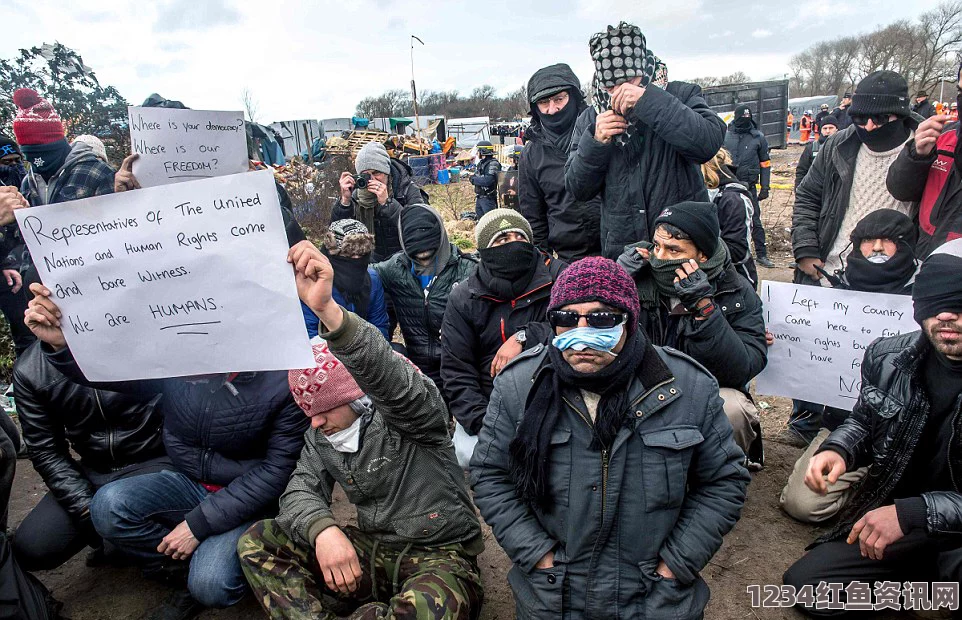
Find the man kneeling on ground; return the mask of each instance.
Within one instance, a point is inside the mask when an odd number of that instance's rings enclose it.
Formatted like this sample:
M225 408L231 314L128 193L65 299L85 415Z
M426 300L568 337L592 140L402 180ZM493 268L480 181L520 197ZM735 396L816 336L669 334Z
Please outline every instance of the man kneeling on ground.
M311 422L298 465L281 499L278 519L258 522L239 540L238 549L244 571L262 606L271 618L335 618L353 612L352 618L408 617L446 619L477 618L482 603L482 587L476 557L483 549L480 526L448 433L449 413L435 384L405 359L393 353L388 343L375 328L332 301L333 270L328 259L310 247L292 253L299 296L318 315L324 339L313 346L318 368L290 373L291 390ZM331 510L333 486L337 481L357 509L359 527L338 527Z
M519 619L674 617L682 620L701 618L710 595L700 574L738 518L750 479L723 412L716 381L683 353L653 346L638 325L639 308L635 286L623 269L608 259L589 257L574 263L561 274L552 289L548 314L555 336L548 347L541 344L519 355L497 378L471 467L477 506L514 565L507 577L514 593Z
M814 491L823 493L845 473L867 465L870 472L839 516L838 524L831 532L817 540L814 547L786 571L783 581L804 596L823 582L845 588L854 582L866 583L869 590L878 582L962 581L962 496L955 481L962 478L962 467L958 459L962 434L955 431L959 422L962 387L962 251L962 239L939 247L923 264L913 289L914 315L923 331L875 340L866 352L862 366L862 389L851 416L829 436L812 459L804 482ZM803 608L810 615L837 615L846 610Z
M654 222L653 242L640 242L627 247L619 262L634 277L642 310L642 327L654 344L673 347L689 355L706 368L718 382L725 412L733 427L735 441L754 462L761 463L759 415L748 391L748 384L767 364L767 355L762 304L751 283L734 270L726 244L721 240L717 214L713 203L685 202L664 209Z

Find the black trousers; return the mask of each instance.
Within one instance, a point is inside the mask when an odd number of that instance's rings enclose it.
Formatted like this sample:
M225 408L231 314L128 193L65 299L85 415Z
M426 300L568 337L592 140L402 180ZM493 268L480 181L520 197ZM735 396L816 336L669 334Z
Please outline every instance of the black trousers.
M63 509L51 493L47 493L20 524L16 531L13 541L14 554L20 566L27 571L50 570L60 566L87 546L96 547L102 543L91 524L80 525ZM112 472L100 472L87 468L83 468L94 488L98 489L112 481L137 475L173 469L170 459L165 456L128 466Z
M962 581L962 541L930 537L921 532L913 532L886 548L882 561L862 557L858 543L850 545L843 540L820 544L808 552L784 573L783 582L799 590L806 585L816 586L821 582L842 584L842 588L855 581L868 583L873 590L876 581L906 582ZM819 617L838 616L852 611L808 608L799 606L800 610L809 615Z
M761 210L757 195L757 190L755 184L750 184L749 188L752 198L753 205L752 228L751 234L757 258L767 257L766 234L761 219L760 214Z
M12 419L10 419L4 411L0 410L0 534L6 530L8 517L9 501L15 476L18 449L20 445L19 433Z

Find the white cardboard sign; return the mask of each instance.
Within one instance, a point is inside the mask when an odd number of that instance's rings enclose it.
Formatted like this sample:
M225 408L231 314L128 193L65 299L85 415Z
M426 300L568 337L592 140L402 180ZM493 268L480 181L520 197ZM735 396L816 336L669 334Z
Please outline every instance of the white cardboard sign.
M899 335L920 329L913 319L911 296L869 293L777 282L763 281L761 287L767 329L775 336L775 344L768 349L768 366L757 376L756 389L759 394L784 396L850 410L854 407L861 385L861 364L866 349L876 338Z
M286 262L288 246L272 173L266 170L102 196L16 211L17 219L39 274L63 313L61 320L67 343L87 379L94 381L128 380L225 372L278 370L315 367L290 264Z
M240 173L249 170L246 134L243 112L192 110L130 106L128 110L131 139L131 153L139 154L133 165L133 173L143 188Z

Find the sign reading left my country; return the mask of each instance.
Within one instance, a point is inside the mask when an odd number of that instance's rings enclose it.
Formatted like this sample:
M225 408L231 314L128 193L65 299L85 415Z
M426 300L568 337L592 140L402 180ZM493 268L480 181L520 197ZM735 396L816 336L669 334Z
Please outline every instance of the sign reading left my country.
M128 108L131 139L131 153L139 155L133 164L133 172L142 188L198 179L241 173L249 169L246 133L243 112L213 111L132 106Z

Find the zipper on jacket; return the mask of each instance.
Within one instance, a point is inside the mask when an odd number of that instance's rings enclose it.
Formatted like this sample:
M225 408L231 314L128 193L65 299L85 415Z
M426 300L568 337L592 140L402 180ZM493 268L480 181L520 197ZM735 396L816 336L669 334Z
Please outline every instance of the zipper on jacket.
M609 463L608 449L604 448L601 452L602 458L602 488L601 511L602 523L604 522L604 518L606 506L607 487Z
M99 396L99 390L94 389L95 400L97 407L103 418L106 426L108 451L111 457L112 463L116 464L113 448L113 435L112 428L103 409Z

